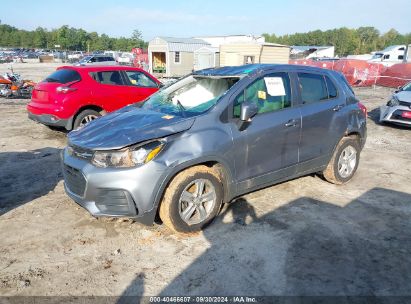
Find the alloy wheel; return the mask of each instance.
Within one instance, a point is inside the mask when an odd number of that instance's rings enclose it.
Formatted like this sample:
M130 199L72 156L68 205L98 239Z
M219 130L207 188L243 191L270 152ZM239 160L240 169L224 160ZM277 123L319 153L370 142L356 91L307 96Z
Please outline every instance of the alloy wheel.
M79 127L80 128L84 127L87 124L93 120L97 118L98 118L98 116L90 114L90 115L85 116L81 121Z
M208 218L212 211L216 203L216 191L213 185L209 180L205 179L197 179L192 182L184 188L180 197L179 202L179 212L181 219L185 222L190 225L194 225L200 223L204 221Z
M346 178L350 176L353 172L356 166L357 160L357 152L355 148L353 146L349 145L341 152L338 163L338 170L339 174L342 178Z

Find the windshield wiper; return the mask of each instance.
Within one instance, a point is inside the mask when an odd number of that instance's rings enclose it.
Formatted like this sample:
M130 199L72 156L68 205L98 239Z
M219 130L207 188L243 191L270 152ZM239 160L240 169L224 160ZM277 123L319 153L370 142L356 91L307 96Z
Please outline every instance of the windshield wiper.
M179 107L184 118L186 117L185 115L185 111L186 109L178 99L176 100L178 107L179 105Z

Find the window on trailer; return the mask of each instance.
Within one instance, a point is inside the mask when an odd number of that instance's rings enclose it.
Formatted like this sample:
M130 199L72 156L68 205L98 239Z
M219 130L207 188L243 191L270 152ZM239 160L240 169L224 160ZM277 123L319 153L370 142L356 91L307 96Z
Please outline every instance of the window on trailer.
M175 52L175 56L174 61L176 63L180 63L180 52Z
M254 64L255 62L255 56L246 55L248 56L244 56L244 64Z

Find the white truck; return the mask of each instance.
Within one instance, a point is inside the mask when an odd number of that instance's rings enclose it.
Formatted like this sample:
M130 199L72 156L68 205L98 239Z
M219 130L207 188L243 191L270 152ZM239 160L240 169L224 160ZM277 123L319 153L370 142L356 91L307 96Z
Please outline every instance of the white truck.
M407 47L406 45L394 45L388 47L382 51L375 52L369 62L389 62L396 63L403 62L406 55L406 51Z
M117 59L118 63L121 65L130 65L130 67L133 63L134 57L133 53L129 52L123 52Z

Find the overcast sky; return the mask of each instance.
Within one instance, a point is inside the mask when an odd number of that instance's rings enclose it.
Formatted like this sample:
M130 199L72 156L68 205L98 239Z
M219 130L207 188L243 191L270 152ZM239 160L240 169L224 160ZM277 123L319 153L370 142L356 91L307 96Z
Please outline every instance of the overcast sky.
M411 33L411 0L396 0L391 2L374 0L327 0L319 1L287 0L283 1L277 0L219 0L190 0L158 0L154 1L122 0L86 0L82 1L74 0L59 1L37 0L17 0L10 8L0 10L0 22L20 28L32 30L39 26L45 27L49 29L56 28L66 24L73 27L80 27L88 31L95 31L101 34L105 33L112 36L124 36L129 37L134 29L141 30L145 39L149 40L156 36L188 37L210 35L251 34L259 35L265 32L281 35L320 29L324 30L346 26L352 28L363 26L376 26L382 33L394 28L403 33Z

